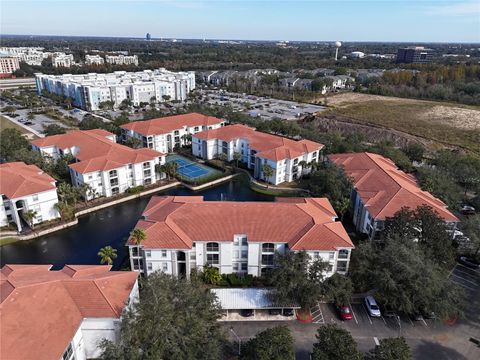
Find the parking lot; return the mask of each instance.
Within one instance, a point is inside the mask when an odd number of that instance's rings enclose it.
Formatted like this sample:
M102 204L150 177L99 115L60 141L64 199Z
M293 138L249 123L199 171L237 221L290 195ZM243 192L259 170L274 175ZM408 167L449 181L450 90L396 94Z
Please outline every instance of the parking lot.
M302 116L319 112L325 109L323 106L269 98L251 95L227 92L219 90L199 90L200 93L208 97L208 103L214 105L229 105L233 107L234 111L244 112L253 117L258 117L266 120L270 120L274 118L279 118L285 120L296 120Z
M480 359L480 349L470 338L480 338L480 270L472 270L458 263L449 276L450 280L462 286L465 290L468 298L464 316L452 325L439 320L433 319L412 320L408 316L399 314L395 316L374 318L369 315L361 297L351 303L352 319L347 321L342 321L332 304L319 303L312 309L313 321L308 324L302 324L296 321L286 323L291 330L296 342L296 359L309 359L309 354L315 341L315 335L318 327L328 323L334 323L348 330L357 342L360 351L367 352L375 348L375 338L380 339L388 337L404 336L411 348L415 359L456 360ZM239 341L230 329L234 331L241 341L246 341L260 331L278 325L278 322L257 322L253 324L246 322L225 322L224 325L232 341Z

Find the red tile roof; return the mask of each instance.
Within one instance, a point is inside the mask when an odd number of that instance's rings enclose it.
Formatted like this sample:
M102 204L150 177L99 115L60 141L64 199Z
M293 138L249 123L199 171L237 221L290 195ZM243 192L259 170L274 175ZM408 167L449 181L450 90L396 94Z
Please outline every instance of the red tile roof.
M303 140L297 141L282 137L257 131L253 128L240 124L236 124L211 130L208 130L194 134L193 136L200 139L205 140L217 139L228 142L237 139L247 139L250 145L250 148L257 151L257 156L276 161L286 159L290 159L302 156L303 154L321 150L324 145L308 140Z
M191 249L194 241L233 241L234 234L246 234L250 242L280 242L289 244L290 249L297 250L334 250L338 248L353 248L353 244L341 223L333 220L337 215L327 199L321 198L304 198L281 200L274 202L240 202L204 201L202 196L179 197L171 196L156 196L151 199L143 214L143 219L137 223L137 228L145 229L146 239L142 243L145 248L176 249Z
M61 271L50 271L51 265L5 265L0 271L0 293L1 297L0 310L0 358L7 360L35 359L40 360L60 359L63 353L81 324L84 318L119 318L139 274L129 271L109 271L111 267L103 265L87 265L65 266Z
M208 126L215 125L222 123L224 120L218 118L197 113L190 113L188 114L178 115L159 118L143 121L136 121L121 126L121 128L128 129L145 136L154 135L158 135L172 132L172 131L180 129L184 127Z
M0 164L0 194L4 194L10 199L12 199L28 195L39 193L50 190L56 189L55 180L50 176L34 165L27 165L22 162L14 162L8 163Z
M107 138L115 135L100 129L83 131L81 130L70 131L65 134L50 136L32 141L33 144L40 148L55 146L62 150L69 149L74 147L79 149L75 156L80 162L69 165L71 168L80 173L85 173L115 169L125 165L149 161L164 154L147 148L135 149L113 142Z
M369 213L376 219L383 220L388 217L391 217L404 206L413 209L425 204L433 208L446 221L459 221L459 219L448 210L446 204L429 193L420 189L414 177L398 169L394 163L389 159L377 154L369 153L357 153L335 154L328 156L330 160L343 167L348 175L354 179L354 185L361 197L363 202L368 208Z

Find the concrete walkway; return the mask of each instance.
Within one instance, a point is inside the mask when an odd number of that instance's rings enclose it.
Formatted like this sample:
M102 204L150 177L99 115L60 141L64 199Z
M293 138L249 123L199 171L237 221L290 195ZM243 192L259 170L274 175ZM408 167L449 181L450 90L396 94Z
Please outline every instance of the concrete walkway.
M241 168L236 168L240 171L248 175L250 183L254 183L253 184L266 190L276 190L283 191L300 192L298 191L309 193L309 190L298 188L282 187L274 185L267 185L258 181L251 175L249 171L246 170Z

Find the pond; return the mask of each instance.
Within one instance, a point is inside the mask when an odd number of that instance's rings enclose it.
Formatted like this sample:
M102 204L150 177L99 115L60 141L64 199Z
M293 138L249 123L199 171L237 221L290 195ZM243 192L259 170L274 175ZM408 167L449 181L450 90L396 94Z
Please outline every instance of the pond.
M28 241L21 241L0 247L0 265L9 264L53 264L56 270L67 264L99 264L98 249L109 245L117 249L118 256L113 265L115 269L119 268L127 256L127 252L124 245L131 231L140 217L150 198L149 196L114 206L80 217L78 224L70 228ZM248 184L240 180L233 180L215 187L195 192L182 187L175 188L158 194L190 196L195 195L203 195L206 201L220 200L249 201L274 201L273 197L257 193L250 189Z

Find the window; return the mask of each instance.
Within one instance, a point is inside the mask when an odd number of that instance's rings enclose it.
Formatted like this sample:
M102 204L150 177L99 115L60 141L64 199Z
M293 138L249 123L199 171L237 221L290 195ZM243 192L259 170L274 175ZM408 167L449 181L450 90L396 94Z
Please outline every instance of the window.
M163 257L167 257L167 251L165 250L161 250L161 256Z
M233 263L232 266L233 264L233 269L234 271L238 271L239 269L239 263Z
M150 169L150 163L149 162L145 162L144 164L143 162L143 169Z
M317 152L313 152L312 154L312 158L316 158L317 156Z
M329 255L329 259L332 260L335 258L335 253L334 252L330 252Z
M88 180L92 180L93 176L92 175L88 175Z
M210 242L212 243L207 243L206 247L206 251L209 252L218 252L219 250L219 245L220 244L216 243Z
M112 178L114 179L110 179L110 185L113 186L117 186L119 184L118 179L119 178ZM113 189L112 190L113 192Z
M199 131L199 127L195 127L194 130L195 132Z
M190 260L194 260L196 259L196 255L195 251L191 251L193 252L190 252Z
M175 130L174 133L174 135L179 135L179 131L177 130Z
M274 262L274 255L262 255L262 265L273 266Z
M73 348L71 342L63 354L62 359L63 360L69 360L73 359Z
M207 263L211 265L218 265L219 263L219 254L207 254Z
M242 246L246 246L248 245L247 238L245 237L244 236L241 240Z
M153 268L153 266L151 262L147 262L147 268L148 270L152 270Z
M338 258L341 259L347 259L348 257L349 251L344 249L340 249L342 250L339 250Z
M319 252L314 252L313 254L313 258L316 259L318 259L320 256Z
M147 258L151 257L151 250L145 250L145 255Z
M234 250L233 253L233 259L238 259L239 257L239 252L238 250Z
M133 165L132 164L128 164L128 169L132 169L133 167Z
M347 266L348 262L346 261L337 261L337 271L342 272L346 272L347 270Z
M119 188L117 187L115 187L111 189L112 193L112 195L116 195L119 194Z
M34 194L32 197L33 202L34 201L38 201L38 194Z
M133 256L139 256L139 251L137 250L140 250L136 247L132 247L131 250L132 257Z
M116 177L118 176L117 171L118 170L113 170L109 171L109 176L112 177Z
M152 182L151 178L148 178L144 180L144 185L150 185Z
M263 244L262 245L262 252L274 252L275 248L275 247L273 243L265 243Z
M144 177L150 177L151 175L151 171L149 168L148 170L144 170Z
M241 270L243 271L247 271L248 269L248 264L246 263L241 263Z
M248 258L248 251L246 250L242 250L241 253L241 258L244 259Z
M162 263L162 271L164 272L168 271L168 263Z

